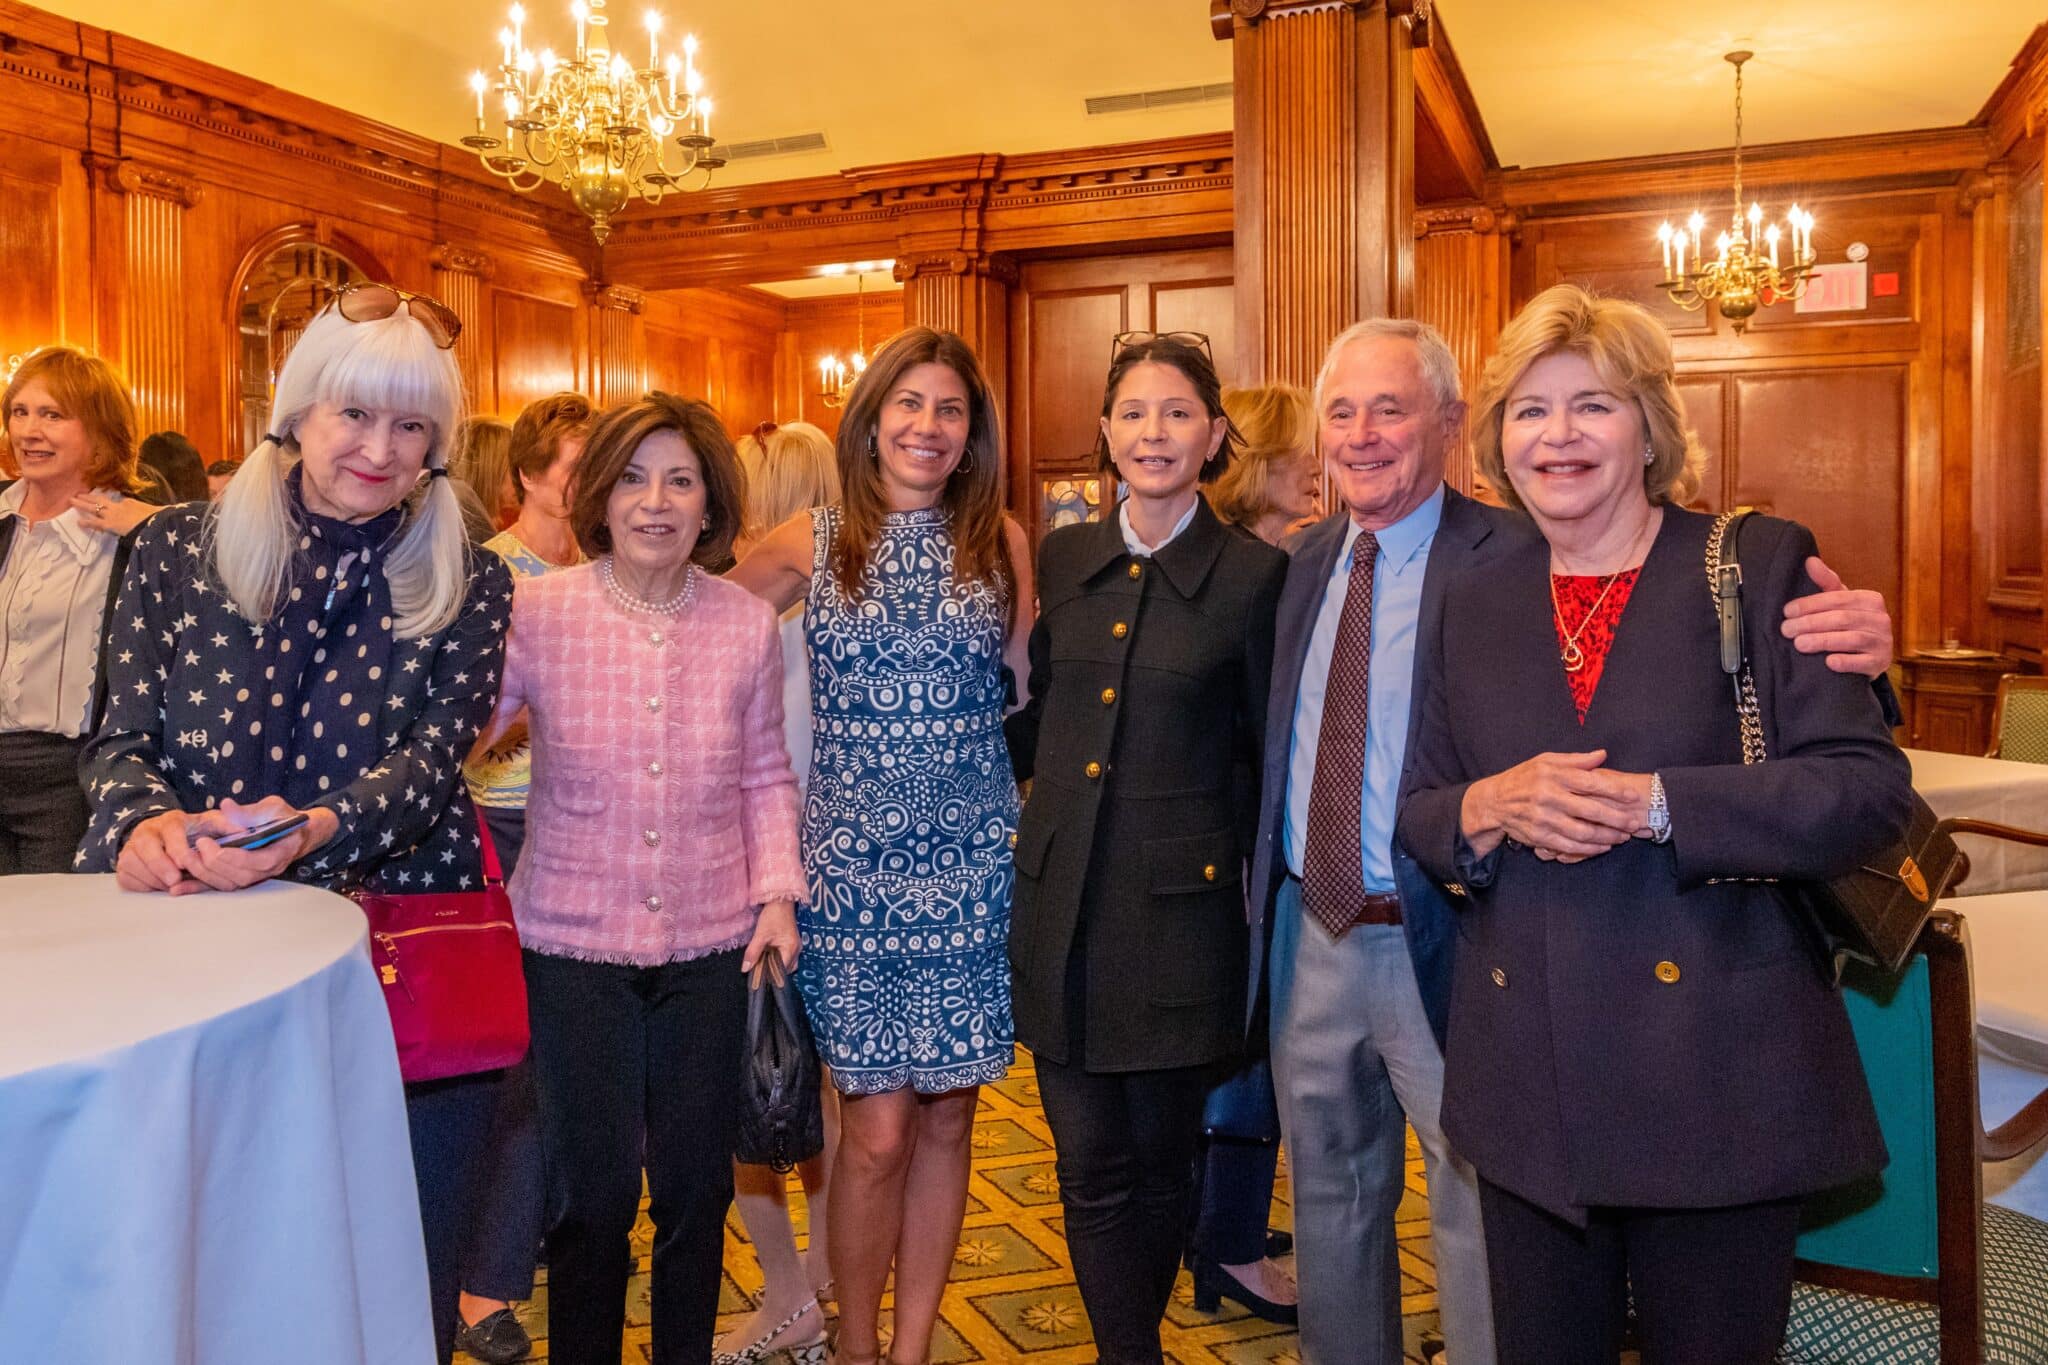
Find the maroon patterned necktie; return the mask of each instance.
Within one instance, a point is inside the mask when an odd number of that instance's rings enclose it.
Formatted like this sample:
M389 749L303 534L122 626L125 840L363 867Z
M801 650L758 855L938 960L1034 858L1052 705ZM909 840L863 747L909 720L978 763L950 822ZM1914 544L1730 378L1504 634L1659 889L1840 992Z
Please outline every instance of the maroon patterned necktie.
M1311 789L1303 867L1303 899L1309 913L1336 939L1354 924L1364 900L1361 841L1364 758L1369 699L1368 677L1371 643L1372 599L1378 544L1372 532L1361 532L1354 544L1351 569L1328 671Z

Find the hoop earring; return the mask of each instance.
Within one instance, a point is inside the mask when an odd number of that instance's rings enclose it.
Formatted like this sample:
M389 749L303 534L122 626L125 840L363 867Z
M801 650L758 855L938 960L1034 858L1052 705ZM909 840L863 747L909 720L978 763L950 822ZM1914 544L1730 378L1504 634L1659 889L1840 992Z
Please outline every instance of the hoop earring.
M871 458L878 460L879 456L878 442L876 433L871 430L867 439L867 451Z
M956 468L956 473L965 474L973 472L974 466L972 460L971 451L963 457L961 462Z

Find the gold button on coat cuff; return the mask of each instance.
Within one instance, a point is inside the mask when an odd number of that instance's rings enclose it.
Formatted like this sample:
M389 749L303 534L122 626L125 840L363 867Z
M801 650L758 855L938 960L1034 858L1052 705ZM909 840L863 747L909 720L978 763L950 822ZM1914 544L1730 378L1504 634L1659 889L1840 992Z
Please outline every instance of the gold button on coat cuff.
M1655 974L1658 980L1665 984L1675 984L1681 979L1681 969L1673 962L1667 960L1658 962L1655 968Z

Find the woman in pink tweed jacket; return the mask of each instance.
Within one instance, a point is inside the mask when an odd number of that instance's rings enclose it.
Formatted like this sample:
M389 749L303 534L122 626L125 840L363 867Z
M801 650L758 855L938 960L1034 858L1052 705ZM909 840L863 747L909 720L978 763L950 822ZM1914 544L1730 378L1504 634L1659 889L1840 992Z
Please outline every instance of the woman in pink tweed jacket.
M655 1232L651 1289L655 1361L708 1360L718 1306L724 1213L732 1198L733 1125L740 1097L746 971L771 948L793 964L798 949L793 903L806 897L798 846L796 787L782 733L782 655L775 612L744 589L711 576L700 565L728 560L744 502L736 454L715 413L704 404L657 394L603 413L591 432L572 495L571 523L591 563L523 583L515 594L498 725L527 707L533 751L527 840L510 887L525 954L552 1224L546 1236L552 1358L577 1365L619 1361L631 1234L645 1161Z

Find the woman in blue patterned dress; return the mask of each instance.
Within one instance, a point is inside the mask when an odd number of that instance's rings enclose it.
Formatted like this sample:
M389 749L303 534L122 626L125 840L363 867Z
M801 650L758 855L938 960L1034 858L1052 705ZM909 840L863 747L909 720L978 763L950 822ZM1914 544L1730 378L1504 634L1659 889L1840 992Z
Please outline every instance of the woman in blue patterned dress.
M841 1307L839 1358L845 1365L870 1365L879 1359L877 1312L892 1265L896 1275L892 1363L924 1362L963 1218L977 1087L1005 1075L1014 1049L1006 947L1017 800L1002 729L1008 673L1021 674L1031 622L1030 552L1021 528L1002 514L999 425L992 392L971 349L954 334L911 327L885 345L853 389L837 436L842 502L792 518L769 535L730 575L781 609L805 600L815 736L802 839L812 901L799 920L805 948L797 973L821 1054L845 1100L829 1210L830 1254Z

